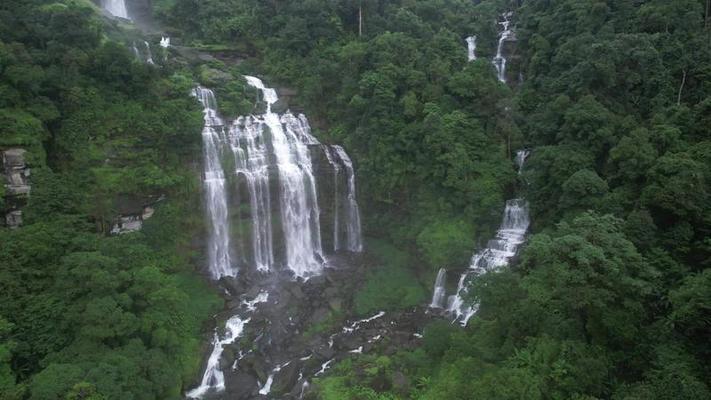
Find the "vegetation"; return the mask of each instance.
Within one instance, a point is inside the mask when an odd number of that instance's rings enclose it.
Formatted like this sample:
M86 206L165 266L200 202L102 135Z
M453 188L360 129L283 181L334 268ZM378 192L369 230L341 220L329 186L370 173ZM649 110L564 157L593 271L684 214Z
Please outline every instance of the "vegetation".
M416 351L390 362L387 370L406 372L412 384L405 394L369 378L360 367L347 362L319 384L322 398L419 398L423 399L520 398L704 399L710 396L708 333L710 236L709 182L711 177L709 140L711 25L707 0L641 1L606 0L537 2L431 0L425 1L328 1L178 0L163 9L165 20L184 29L187 41L220 43L245 42L258 53L258 70L299 89L301 101L320 122L320 136L345 143L354 155L367 208L367 232L418 256L420 262L405 266L403 274L389 267L376 272L361 292L355 308L371 310L391 301L374 294L395 292L409 274L463 266L477 239L487 238L498 220L504 199L511 197L516 176L509 161L513 149L528 146L534 152L522 177L524 195L531 203L534 234L515 268L483 277L470 292L482 307L465 330L437 330L437 351ZM512 9L517 39L510 66L524 78L522 84L500 85L489 62L495 50L498 14ZM479 61L466 63L463 38L474 32L478 37ZM416 369L406 360L421 360Z
M201 113L195 101L187 95L192 83L191 73L167 65L160 69L143 64L110 32L90 2L75 1L8 0L0 4L0 149L19 147L26 149L33 191L23 211L25 221L21 230L0 229L0 399L159 399L180 398L185 382L191 381L200 366L202 322L212 314L221 301L194 272L191 262L196 255L190 244L193 236L202 230L202 217L194 212L200 208L198 173L187 167L200 152ZM144 204L155 202L161 195L166 199L154 205L155 216L144 223L144 231L116 237L106 236L115 219L128 204L138 203L140 213Z
M205 50L245 52L252 56L241 68L262 71L270 80L296 88L323 141L344 143L356 162L366 232L377 239L368 243L377 265L354 298L354 314L402 308L427 301L422 285L439 267L462 268L478 242L491 236L506 199L521 194L531 203L533 233L514 267L478 278L469 292L481 309L464 330L445 321L427 326L421 348L393 351L384 346L344 361L316 383L322 399L711 399L711 317L711 140L711 19L708 0L561 0L557 1L451 0L155 0L156 14L189 45ZM158 68L139 62L126 47L127 33L103 21L89 2L81 0L4 0L0 6L0 149L22 147L28 151L33 187L21 230L0 229L0 399L176 399L199 366L199 326L220 304L215 295L194 275L192 238L202 230L194 157L199 154L200 109L187 94L195 82L215 83L226 115L251 111L255 93L232 78L242 70L214 61L193 68L168 62ZM524 80L506 85L498 81L490 61L496 50L497 15L513 10L517 40L511 52L511 72ZM152 202L164 195L142 232L112 237L107 233L126 202ZM511 162L514 149L529 147L533 153L520 179ZM479 61L467 62L463 38L477 33ZM315 334L342 316L340 309L306 335Z

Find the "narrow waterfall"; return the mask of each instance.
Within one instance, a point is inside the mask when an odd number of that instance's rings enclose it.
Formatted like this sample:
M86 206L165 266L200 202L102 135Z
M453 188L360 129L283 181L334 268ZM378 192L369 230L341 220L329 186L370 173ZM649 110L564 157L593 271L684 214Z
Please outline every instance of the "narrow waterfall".
M146 51L146 63L153 65L155 64L152 53L150 45L147 41L144 41L144 43Z
M103 0L102 3L104 9L114 16L126 19L130 19L128 15L127 8L124 0Z
M477 42L477 37L475 36L470 36L465 39L468 47L468 61L475 61L477 58L476 54Z
M522 172L525 161L526 161L530 154L530 150L524 149L522 150L518 150L516 154L514 162L518 168L518 174L520 175Z
M272 105L278 101L277 93L274 89L266 87L259 78L248 76L247 81L250 85L260 90L267 105L265 114L255 117L261 126L259 132L262 136L268 127L268 135L263 135L262 140L270 140L269 145L273 151L278 172L280 187L281 219L286 249L286 265L297 277L305 277L319 273L323 267L325 260L322 253L319 218L319 208L316 193L316 185L307 144L316 140L308 133L305 119L294 118L292 114L287 114L282 118L272 111Z
M446 270L442 267L438 272L435 283L433 291L433 295L432 300L430 306L432 308L443 308L445 305L446 290L445 286L446 280Z
M349 156L341 146L335 145L332 147L339 159L345 167L347 183L347 191L346 196L347 204L345 204L345 217L346 249L353 252L358 252L362 251L361 225L359 209L356 199L356 189L355 176L352 162Z
M199 86L194 93L203 107L205 125L202 132L203 144L205 197L206 205L210 227L208 248L209 266L209 272L214 279L218 279L223 276L235 276L236 273L232 266L230 245L230 228L228 212L225 174L221 162L221 154L223 145L226 141L224 123L217 113L217 103L213 91Z
M448 298L447 311L454 314L456 320L464 327L478 309L478 304L466 304L465 299L468 289L468 285L471 280L485 273L497 270L508 265L512 258L516 255L519 248L524 241L530 222L528 204L524 199L513 199L506 202L504 213L501 224L495 237L488 242L486 248L474 254L471 259L469 268L460 277L456 292ZM517 150L515 161L519 174L522 172L526 159L530 154L530 150ZM438 273L435 291L436 292L440 277ZM432 304L436 304L434 294Z
M209 390L222 391L225 389L225 383L224 374L219 365L219 361L225 346L232 343L241 336L245 326L250 320L243 320L236 315L226 322L226 332L222 340L216 332L213 342L213 349L208 359L205 372L201 381L200 385L186 394L190 398L200 398L206 394Z
M448 311L452 312L464 327L477 309L476 305L467 305L463 300L468 291L468 281L487 272L494 271L509 264L510 260L515 256L520 245L524 242L529 223L528 203L521 199L515 199L507 201L501 225L494 239L489 241L487 247L473 256L468 270L463 273L460 279L456 293L449 298Z
M170 37L161 37L160 45L161 47L166 49L170 47Z
M334 210L333 215L334 221L333 238L333 242L334 251L338 251L341 247L340 236L340 207L339 178L341 170L340 166L334 159L331 153L331 146L322 145L322 150L333 170L334 181Z
M503 49L505 42L513 37L513 31L511 28L511 23L510 19L514 14L511 12L502 13L502 21L498 23L502 26L499 38L496 55L492 62L496 68L497 72L497 76L500 82L506 83L506 70L507 60L503 55Z

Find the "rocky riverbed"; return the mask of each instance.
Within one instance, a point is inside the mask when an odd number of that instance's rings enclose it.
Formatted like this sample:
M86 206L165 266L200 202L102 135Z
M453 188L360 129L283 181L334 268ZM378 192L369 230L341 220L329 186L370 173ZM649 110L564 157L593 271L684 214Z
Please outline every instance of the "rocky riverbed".
M312 379L324 374L338 361L358 353L367 353L378 347L380 353L389 354L419 345L422 328L432 317L425 307L395 312L378 312L362 317L355 317L350 312L353 295L365 277L367 261L364 256L336 255L329 258L328 266L322 274L306 280L295 280L286 271L269 273L249 272L242 273L236 278L224 278L219 282L225 293L227 309L217 317L218 335L221 340L225 339L224 325L226 320L236 317L244 323L242 331L232 342L223 345L217 367L224 376L224 390L217 390L213 387L201 393L204 399L298 399L310 397ZM213 355L212 347L207 354Z

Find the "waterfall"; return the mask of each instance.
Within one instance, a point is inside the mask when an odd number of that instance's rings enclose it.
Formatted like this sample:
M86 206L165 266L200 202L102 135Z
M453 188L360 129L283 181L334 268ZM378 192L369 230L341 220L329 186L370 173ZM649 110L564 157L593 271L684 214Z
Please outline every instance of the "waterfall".
M526 161L530 154L530 150L524 149L522 150L518 150L516 153L515 159L515 163L518 168L518 172L519 176L522 173L523 167Z
M150 44L146 41L144 41L144 43L146 50L146 54L147 54L146 58L146 62L149 64L154 65L155 63L153 59L152 53L151 51Z
M235 162L235 174L245 180L247 185L252 223L252 246L254 261L258 270L268 271L274 262L272 230L271 197L269 183L270 161L267 146L262 135L263 123L257 118L251 116L237 118L230 128L229 135L230 145Z
M267 105L266 113L255 118L262 124L261 134L268 128L269 145L273 152L279 177L281 212L281 219L286 249L286 265L298 277L305 277L319 273L324 265L321 243L319 220L319 210L316 193L316 185L307 144L317 142L310 134L305 118L296 118L288 113L282 118L272 111L272 105L278 101L276 90L266 87L261 80L255 77L247 76L247 83L260 90Z
M499 37L496 56L494 58L492 62L496 68L497 72L497 76L500 82L506 83L506 68L507 60L503 55L503 48L505 42L513 37L513 31L511 28L511 23L510 19L514 13L509 12L502 14L503 21L499 22L502 27Z
M126 19L130 19L128 15L127 9L126 7L125 0L103 0L102 2L103 8L109 12L113 16L122 18Z
M356 198L356 182L351 159L341 146L324 146L312 135L309 123L304 114L296 115L289 112L279 115L271 110L278 99L275 89L267 88L259 78L246 77L248 83L259 90L267 104L265 114L238 117L228 125L219 117L214 92L198 87L195 91L205 110L204 146L206 201L211 230L209 245L211 275L215 280L225 276L235 276L239 264L253 265L259 271L268 272L278 265L283 265L292 271L295 276L305 278L320 273L325 263L321 242L320 215L315 175L313 170L310 149L323 150L333 170L335 187L334 236L336 250L343 246L350 251L362 251L360 215ZM229 207L231 197L237 202L243 197L249 200L250 234L230 237ZM251 255L244 252L244 237L251 236ZM276 228L282 228L283 236L274 236ZM279 207L279 218L271 214ZM276 237L281 238L277 252ZM233 167L224 172L223 165ZM347 183L342 191L341 180Z
M223 391L225 387L224 372L220 369L219 362L224 346L231 344L241 336L245 326L250 320L243 320L235 316L226 321L226 332L222 340L216 332L213 342L213 349L208 359L205 372L199 386L185 394L190 398L200 398L212 389L216 391Z
M333 170L334 182L334 210L333 214L334 222L333 238L334 244L334 251L338 251L341 247L340 238L340 208L339 177L341 168L335 161L331 153L331 146L322 146L322 150Z
M432 308L442 308L446 305L444 304L446 295L445 291L446 275L446 270L442 267L438 272L435 283L433 291L433 295L432 300L430 306Z
M468 47L468 61L475 61L477 58L476 54L477 42L477 37L475 36L470 36L465 39Z
M469 269L463 273L460 279L456 293L449 298L448 310L453 313L462 325L466 325L469 319L476 311L476 305L471 306L464 304L464 296L468 293L467 281L488 272L497 270L508 265L510 261L515 255L520 245L524 242L529 223L528 203L521 199L514 199L506 202L503 219L495 238L488 242L487 248L473 255Z
M225 175L221 163L220 156L225 139L224 123L217 113L217 104L213 91L199 86L194 93L204 108L204 118L205 124L202 132L203 144L204 168L205 202L210 224L210 232L208 248L209 263L208 267L211 275L215 280L223 276L236 276L232 266L230 250L230 228L228 212Z
M355 176L352 162L349 156L341 146L335 145L332 147L339 160L344 164L347 175L347 201L345 214L346 242L348 251L357 252L362 251L361 226L359 208L356 199L356 189Z
M166 49L170 47L170 37L161 37L160 45L161 47Z

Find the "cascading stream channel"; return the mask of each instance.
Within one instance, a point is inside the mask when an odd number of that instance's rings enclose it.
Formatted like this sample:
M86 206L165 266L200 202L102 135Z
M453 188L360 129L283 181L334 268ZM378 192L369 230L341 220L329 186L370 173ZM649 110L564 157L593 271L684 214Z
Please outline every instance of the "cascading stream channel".
M498 23L503 27L499 35L499 39L497 48L497 52L492 62L497 70L497 77L501 83L506 83L506 75L507 59L503 56L504 45L506 41L510 40L513 36L513 31L511 28L511 23L510 19L514 14L511 12L502 13L502 21Z

